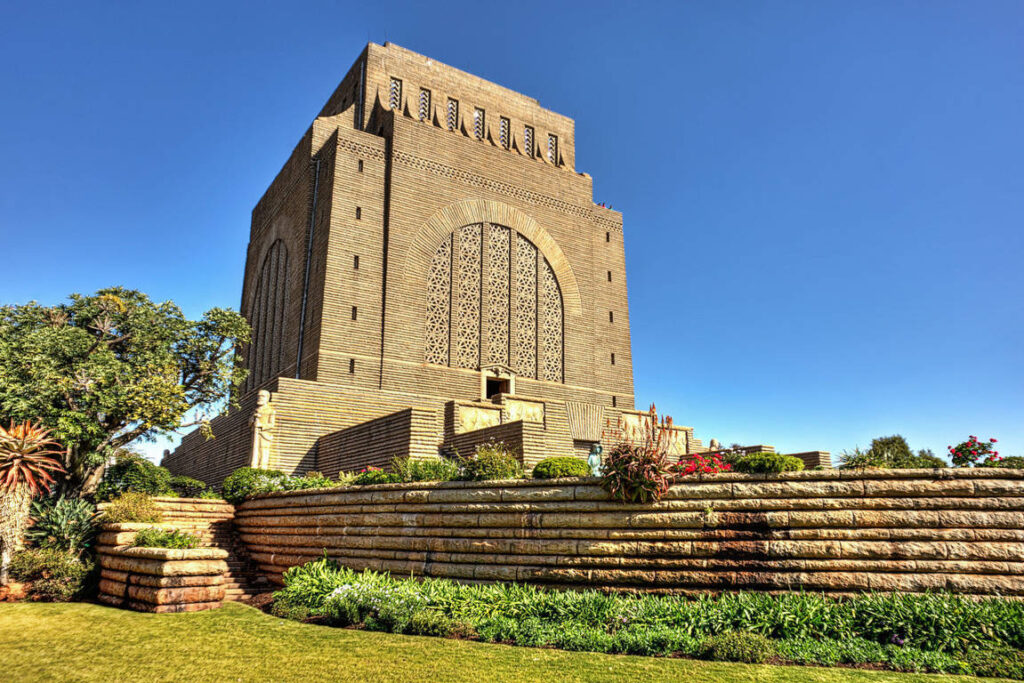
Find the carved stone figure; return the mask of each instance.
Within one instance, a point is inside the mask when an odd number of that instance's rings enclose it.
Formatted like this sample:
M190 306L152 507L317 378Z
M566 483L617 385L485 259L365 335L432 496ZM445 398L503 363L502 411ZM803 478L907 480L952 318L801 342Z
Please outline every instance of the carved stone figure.
M271 453L274 436L273 432L276 426L276 411L270 403L270 391L262 390L258 393L256 409L250 419L250 423L253 432L251 466L260 469L270 469Z
M709 447L712 452L718 452L721 448L720 444L716 439L712 438L709 443Z
M592 476L601 476L602 472L602 457L603 447L599 444L593 444L589 453L587 461Z

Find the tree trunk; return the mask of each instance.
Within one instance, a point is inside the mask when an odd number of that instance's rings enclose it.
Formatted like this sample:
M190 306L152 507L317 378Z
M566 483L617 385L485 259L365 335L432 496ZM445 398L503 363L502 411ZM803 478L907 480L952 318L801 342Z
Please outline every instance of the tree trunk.
M28 525L31 497L28 487L23 484L18 484L0 493L0 586L8 584L9 567L13 554L24 546L24 533Z

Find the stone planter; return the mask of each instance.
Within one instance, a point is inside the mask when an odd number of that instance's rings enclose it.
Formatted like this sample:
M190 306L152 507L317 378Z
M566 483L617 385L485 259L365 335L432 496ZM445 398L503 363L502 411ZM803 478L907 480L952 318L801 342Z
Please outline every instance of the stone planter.
M99 600L110 605L148 612L188 612L216 608L220 606L226 592L224 575L227 570L227 551L215 548L175 549L130 547L136 533L143 528L174 528L166 524L105 524L98 540L97 550L100 569Z

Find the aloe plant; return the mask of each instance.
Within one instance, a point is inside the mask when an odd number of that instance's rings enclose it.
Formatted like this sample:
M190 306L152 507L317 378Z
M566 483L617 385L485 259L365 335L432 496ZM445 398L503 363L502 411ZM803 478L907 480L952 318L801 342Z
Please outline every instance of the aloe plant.
M12 421L7 429L0 425L0 586L8 583L8 570L12 553L22 546L27 525L29 508L33 496L49 490L54 481L54 473L65 472L58 459L62 452L60 445L51 439L49 431L28 421L18 424Z

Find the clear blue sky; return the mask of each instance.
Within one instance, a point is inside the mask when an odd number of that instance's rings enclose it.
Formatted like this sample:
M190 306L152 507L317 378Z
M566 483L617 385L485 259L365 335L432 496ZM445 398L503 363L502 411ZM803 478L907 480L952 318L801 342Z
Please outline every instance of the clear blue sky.
M1024 2L822 2L772 2L314 3L209 2L5 3L0 13L0 226L0 302L57 302L71 292L122 284L177 303L196 317L209 306L238 306L251 209L366 41L391 41L540 99L543 105L576 119L577 168L594 176L596 198L624 212L637 403L653 401L703 438L837 452L895 432L937 453L972 434L999 438L1002 454L1024 454Z

